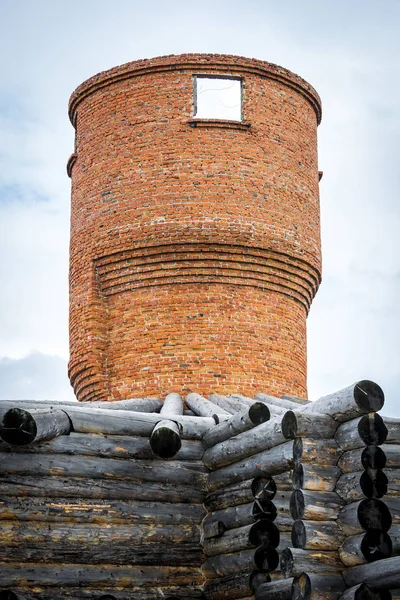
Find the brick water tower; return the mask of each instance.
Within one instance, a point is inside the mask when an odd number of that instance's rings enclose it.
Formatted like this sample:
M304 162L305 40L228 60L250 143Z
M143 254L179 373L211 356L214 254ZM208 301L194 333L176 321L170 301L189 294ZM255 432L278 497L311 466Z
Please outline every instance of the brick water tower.
M187 54L132 62L99 74L80 85L70 99L70 118L76 130L76 148L67 165L72 181L70 280L70 380L80 401L125 399L134 396L163 396L169 392L234 393L252 395L261 391L277 396L284 394L306 396L306 317L321 278L317 128L321 114L320 100L312 86L290 71L263 61L223 55ZM235 117L202 113L200 92L222 81L237 92Z

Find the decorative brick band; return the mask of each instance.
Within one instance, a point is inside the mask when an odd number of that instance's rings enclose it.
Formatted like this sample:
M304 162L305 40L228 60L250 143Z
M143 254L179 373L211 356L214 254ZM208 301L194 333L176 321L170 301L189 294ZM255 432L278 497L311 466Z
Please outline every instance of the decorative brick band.
M284 294L301 302L308 310L320 282L320 275L312 266L305 262L284 254L267 250L240 246L193 244L187 244L126 250L96 259L95 266L102 294L106 297L126 291L151 286L197 283L219 283L251 286L275 291Z

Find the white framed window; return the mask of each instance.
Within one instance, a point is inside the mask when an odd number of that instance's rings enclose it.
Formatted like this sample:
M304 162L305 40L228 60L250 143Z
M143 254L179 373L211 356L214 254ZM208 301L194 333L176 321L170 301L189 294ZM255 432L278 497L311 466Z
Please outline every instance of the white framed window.
M241 78L204 75L196 75L194 79L194 117L201 119L217 119L238 121L242 121L242 82Z

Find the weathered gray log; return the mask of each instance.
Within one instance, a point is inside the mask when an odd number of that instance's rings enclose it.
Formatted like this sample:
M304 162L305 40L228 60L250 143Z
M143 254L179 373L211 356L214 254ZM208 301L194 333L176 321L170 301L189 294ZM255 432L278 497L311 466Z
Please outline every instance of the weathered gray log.
M150 446L154 454L159 457L164 459L171 458L177 454L181 448L180 427L178 423L174 421L176 416L182 416L183 412L183 402L181 396L175 392L168 394L160 411L161 416L165 418L156 424L150 436Z
M37 443L41 441L53 439L59 436L69 434L71 430L71 422L67 414L63 410L55 409L36 409L26 410L19 408L11 408L4 415L0 427L0 437L6 443L18 446L22 446L33 443Z
M60 477L83 477L105 480L109 479L138 480L174 484L191 485L204 490L207 480L206 470L201 462L183 462L175 461L167 463L156 460L151 461L115 459L78 457L63 455L43 455L12 453L0 453L0 475L10 475L47 476L56 474Z
M115 525L72 523L46 523L35 521L27 521L20 523L13 521L2 521L0 532L0 562L10 563L27 560L32 561L45 561L55 563L65 563L66 555L72 563L103 564L152 564L167 565L192 564L192 560L199 560L201 556L200 537L200 528L191 524L167 525L141 524ZM168 545L168 552L164 551Z
M382 446L371 445L366 447L348 451L349 452L344 452L338 462L338 465L344 473L360 471L364 469L383 469L386 464L386 456Z
M302 490L297 489L293 493L290 502L290 508L292 516L295 520L327 521L336 519L343 503L342 499L334 492L322 492Z
M328 574L308 573L305 573L293 579L293 600L337 600L345 588L345 584L341 575L339 574Z
M392 543L392 554L395 555L399 555L400 553L400 525L398 524L394 524L390 529L388 533L389 533Z
M62 502L56 503L51 500L28 497L0 499L0 520L59 522L62 523L71 522L123 524L140 523L172 524L189 523L195 524L201 522L207 512L201 504L192 504L178 503L170 504L155 502L126 501L116 500L111 501L88 500L84 501L80 498L66 499Z
M400 496L400 470L394 469L385 469L384 473L387 478L387 489L386 493L390 496Z
M311 403L311 401L307 399L296 396L295 396L288 394L283 394L280 399L282 400L283 399L288 400L300 405L306 405L310 403Z
M364 583L374 589L386 589L388 590L400 588L400 555L375 562L373 566L369 564L361 565L343 571L343 575L345 582L349 587Z
M338 460L342 453L337 443L334 439L329 439L321 440L305 438L296 438L294 441L294 460L298 463L311 463L314 465L326 466L331 465L336 465Z
M276 492L276 485L272 477L263 477L261 476L234 484L230 486L226 486L223 490L208 494L205 500L205 505L210 512L219 510L251 502L256 498L263 500L272 500Z
M218 510L210 514L204 519L203 526L212 522L222 521L227 529L232 529L254 523L259 520L264 520L266 519L271 521L275 520L277 513L276 507L272 501L259 499L249 503Z
M274 475L273 479L274 479L276 486L278 491L288 491L293 489L292 475L292 471L291 470L283 473Z
M213 556L231 553L261 546L268 546L275 548L279 545L280 539L279 529L270 521L259 521L259 522L234 529L227 530L221 537L216 537L205 539L203 543L203 549L206 556Z
M344 534L335 521L310 521L296 520L293 525L291 539L294 548L300 548L308 550L337 550L343 541Z
M209 476L208 482L209 490L212 491L222 488L226 485L245 480L260 475L272 475L289 470L293 465L293 440L259 453L213 472Z
M5 452L15 452L45 454L62 454L92 456L114 458L135 458L139 459L148 458L154 458L148 437L132 436L105 436L97 434L72 433L66 436L61 436L50 441L28 446L19 447L3 444L1 450ZM181 448L176 456L176 460L201 460L204 452L204 446L200 440L183 440Z
M394 444L384 444L379 448L384 452L386 459L385 467L388 469L400 469L400 445Z
M377 412L381 409L384 403L384 394L380 386L371 381L363 380L337 392L321 398L304 406L303 411L329 415L334 418L339 422L344 422L366 413Z
M24 561L18 564L0 564L0 586L5 587L19 586L23 582L34 581L36 586L53 586L59 589L63 586L76 587L78 580L81 586L89 585L98 588L110 586L111 580L114 589L123 588L137 588L143 586L153 586L155 581L162 582L166 586L170 585L201 586L204 578L200 569L189 566L161 566L133 565L121 566L104 564L100 565L91 565L61 564L57 565L57 574L56 578L54 564L28 564Z
M255 596L256 600L292 600L292 594L293 590L292 588L293 578L288 579L284 579L276 581L266 582L262 584L256 589Z
M399 524L400 522L400 498L397 496L391 496L387 495L384 497L384 501L387 507L391 514L393 524Z
M251 407L247 407L244 411L233 414L229 419L225 420L205 433L203 437L203 442L208 449L215 445L241 433L249 430L270 420L270 412L267 406L261 402L256 402Z
M288 410L299 410L299 403L290 399L286 397L279 398L262 393L255 394L255 399L269 404L277 406L278 408L282 408Z
M385 503L378 499L370 498L372 499L366 499L346 505L339 511L337 522L342 529L347 535L351 535L361 533L365 530L374 529L380 530L387 533L392 523L392 519L390 511L388 507Z
M86 433L95 433L107 435L129 435L150 436L156 424L163 419L162 414L94 408L85 406L75 403L79 406L69 406L64 408L70 418L75 432ZM214 427L215 423L214 419L205 417L193 417L180 415L176 415L173 420L180 425L182 439L201 439L208 429Z
M360 471L353 473L344 473L338 480L335 491L348 503L360 500L365 497L370 498L382 498L388 491L388 479L386 473L379 469L373 470L371 469L367 471Z
M109 589L112 584L110 581L108 586L94 587L39 587L16 587L16 595L0 596L0 600L108 600L127 600L127 596L136 600L178 600L183 598L189 600L203 600L203 594L200 587L191 586L189 581L183 586L164 585L156 587L129 587L128 589L118 588Z
M137 412L158 412L161 408L163 404L161 400L157 398L137 398L118 401L81 402L75 401L68 401L34 400L1 400L0 409L0 418L9 408L20 408L28 410L39 408L54 408L63 410L67 407L82 408L87 410L89 408L101 408L111 410L125 410Z
M382 416L383 420L388 432L385 443L390 444L400 444L400 418L394 418L388 417Z
M186 396L186 404L196 415L204 417L210 417L214 419L216 423L219 423L221 415L230 415L230 413L222 408L211 402L197 393L191 393Z
M311 464L298 463L294 465L293 476L293 489L303 489L311 491L324 491L329 492L334 491L337 481L341 475L341 471L338 467L332 466L315 466Z
M75 477L39 476L21 476L3 471L0 481L0 497L24 497L29 496L51 498L87 498L111 500L128 500L153 501L171 503L203 503L205 496L205 492L194 484L184 485L175 483L172 485L167 482L153 482L147 481L144 486L142 480L128 480L120 479L116 482L112 479L94 479L83 476L79 478Z
M281 431L281 417L276 417L249 430L223 441L208 449L204 455L205 464L210 466L213 469L217 469L253 455L257 453L284 443L286 441Z
M282 420L282 433L286 439L293 439L296 437L302 437L318 439L329 439L334 437L337 426L337 421L328 415L315 413L308 413L301 410L290 410L285 413Z
M203 566L203 572L206 577L212 579L217 577L221 577L245 572L251 569L256 570L260 570L268 572L275 570L279 562L279 556L276 550L270 547L262 546L256 549L244 550L239 552L209 557L205 562Z
M375 529L371 529L365 533L347 537L339 548L339 554L342 561L346 566L354 566L379 560L390 557L392 553L392 542L390 536L385 532Z
M225 532L226 528L223 522L215 520L213 521L205 522L204 520L202 523L202 544L203 541L211 538L218 537L222 536Z
M248 409L255 401L252 399L248 397L244 396L240 394L229 394L228 399L236 409L239 412L245 410L246 406Z
M210 580L212 581L206 583L204 591L205 595L208 600L234 600L242 598L247 594L252 593L266 582L270 581L270 576L268 573L261 571L255 571L247 573L231 575L226 577Z
M348 589L340 596L339 600L391 600L392 598L390 592L384 592L374 591L369 587L363 583L356 586L352 587Z
M341 572L343 568L339 555L337 551L325 552L310 550L306 550L295 548L287 548L282 552L280 566L285 578L300 576L303 572L312 573L332 573L337 574Z
M380 445L384 443L388 435L388 431L382 418L379 414L373 412L356 418L341 424L337 429L335 438L343 451L348 451L368 445Z
M236 406L231 402L229 401L228 397L217 394L213 394L209 396L208 400L226 411L231 414L235 414L238 410Z

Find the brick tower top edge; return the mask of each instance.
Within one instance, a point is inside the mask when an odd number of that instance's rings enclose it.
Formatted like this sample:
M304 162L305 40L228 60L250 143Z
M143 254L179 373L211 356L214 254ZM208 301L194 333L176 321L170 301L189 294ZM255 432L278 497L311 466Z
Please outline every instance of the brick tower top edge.
M82 83L71 96L69 112L76 131L76 147L68 166L72 181L70 280L70 378L79 400L122 399L137 395L164 395L171 391L188 391L250 394L261 390L298 395L306 394L306 316L321 277L317 142L316 131L321 115L320 98L305 80L285 69L263 61L224 55L184 54L137 61L102 72ZM237 94L234 117L201 113L202 93L211 90L210 79L217 84L227 80Z

